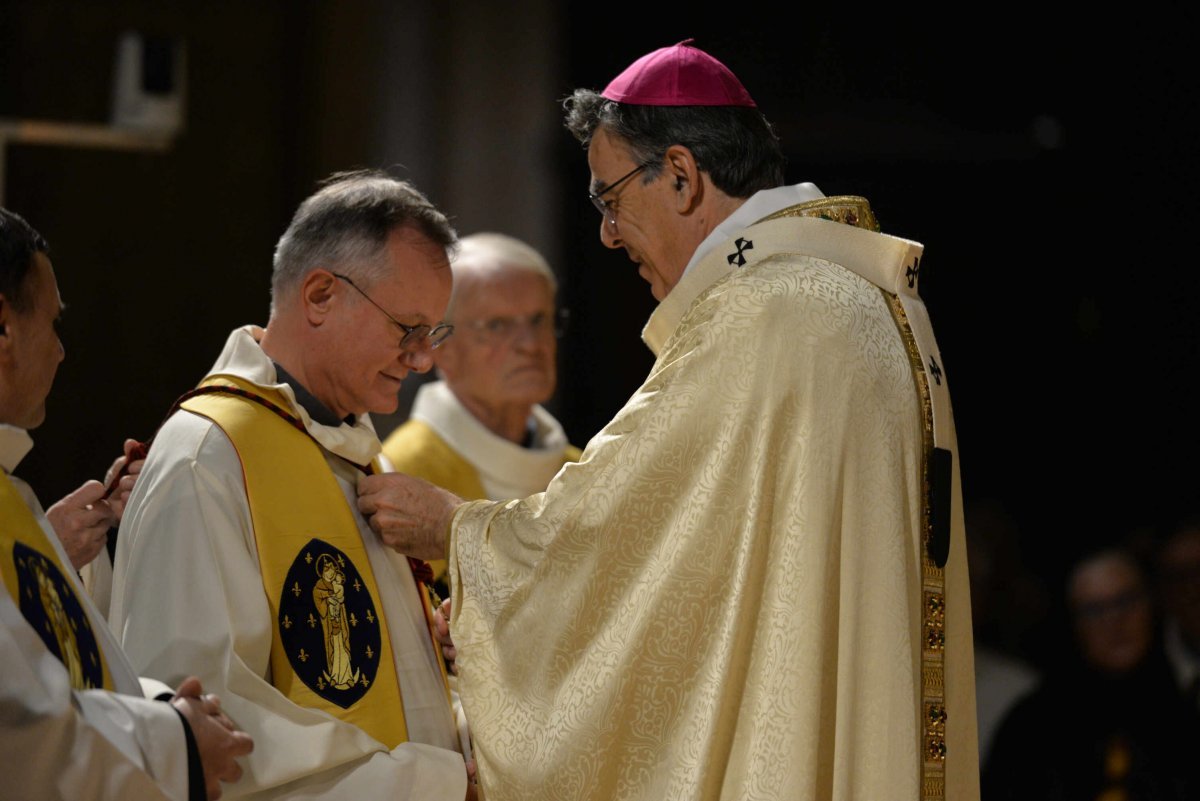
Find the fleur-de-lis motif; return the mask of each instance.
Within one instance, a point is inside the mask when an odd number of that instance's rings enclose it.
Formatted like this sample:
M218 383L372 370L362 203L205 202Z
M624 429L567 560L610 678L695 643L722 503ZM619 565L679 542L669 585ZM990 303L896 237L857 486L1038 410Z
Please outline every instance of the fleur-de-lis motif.
M306 662L310 657L302 647L297 656L302 662Z
M282 623L285 629L290 629L293 624L289 616L285 615Z

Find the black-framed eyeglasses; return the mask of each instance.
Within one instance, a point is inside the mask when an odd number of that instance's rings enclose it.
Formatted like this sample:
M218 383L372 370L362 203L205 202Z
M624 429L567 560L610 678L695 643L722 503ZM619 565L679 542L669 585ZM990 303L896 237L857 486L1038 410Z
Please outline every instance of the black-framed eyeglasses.
M617 222L615 209L601 196L612 191L646 168L647 165L643 164L638 166L598 192L589 192L588 195L591 202L609 224L615 226Z
M455 329L452 324L442 323L432 327L424 324L410 326L400 322L352 281L348 276L337 273L331 273L337 278L347 283L379 310L404 332L399 343L402 350L411 351L419 350L426 343L430 349L435 349L442 345Z
M569 317L569 309L559 308L550 314L543 311L539 311L529 315L517 316L499 316L485 319L473 320L464 324L472 329L481 339L494 344L506 344L514 340L528 329L536 337L552 336L559 338L564 335Z

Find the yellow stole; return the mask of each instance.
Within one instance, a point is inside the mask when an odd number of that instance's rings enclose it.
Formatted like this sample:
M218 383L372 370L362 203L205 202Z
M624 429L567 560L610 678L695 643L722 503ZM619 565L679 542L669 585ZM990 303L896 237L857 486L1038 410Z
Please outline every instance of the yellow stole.
M270 658L272 684L297 705L319 709L357 726L390 748L408 739L400 687L392 656L393 652L376 582L354 516L318 445L287 410L289 405L283 395L228 376L204 381L200 387L220 385L278 406L278 413L249 398L224 392L193 396L180 403L182 408L211 420L230 437L241 462L263 582L275 621Z
M465 500L485 499L486 495L476 468L460 454L452 448L426 423L420 420L413 419L408 421L392 435L384 445L384 450L398 471L417 476L452 492Z
M0 582L47 647L63 664L69 675L72 687L79 690L96 688L115 689L109 668L84 606L77 595L55 548L7 475L1 475L0 483Z

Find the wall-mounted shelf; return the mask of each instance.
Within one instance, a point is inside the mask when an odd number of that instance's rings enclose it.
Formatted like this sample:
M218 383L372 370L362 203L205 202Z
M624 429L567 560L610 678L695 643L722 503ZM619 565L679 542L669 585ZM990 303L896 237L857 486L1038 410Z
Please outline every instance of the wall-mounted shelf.
M4 205L5 169L8 143L130 151L161 152L169 149L176 135L175 131L144 130L100 124L62 122L43 120L0 119L0 206Z

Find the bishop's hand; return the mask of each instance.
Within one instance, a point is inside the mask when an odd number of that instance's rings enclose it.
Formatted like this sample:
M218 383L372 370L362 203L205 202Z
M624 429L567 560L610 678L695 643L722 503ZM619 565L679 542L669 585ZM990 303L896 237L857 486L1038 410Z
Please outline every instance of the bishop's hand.
M358 507L372 528L386 545L403 554L427 560L446 559L450 523L455 511L465 501L452 493L421 479L401 473L384 473L361 476L358 482Z

